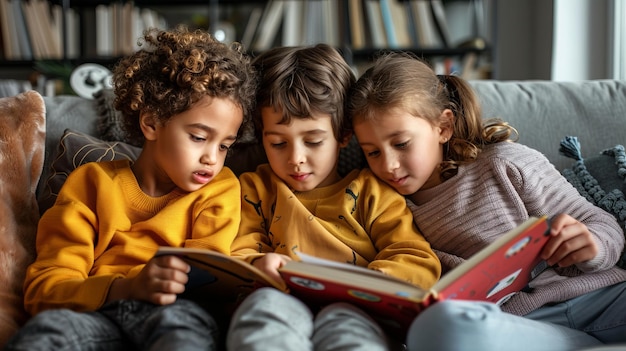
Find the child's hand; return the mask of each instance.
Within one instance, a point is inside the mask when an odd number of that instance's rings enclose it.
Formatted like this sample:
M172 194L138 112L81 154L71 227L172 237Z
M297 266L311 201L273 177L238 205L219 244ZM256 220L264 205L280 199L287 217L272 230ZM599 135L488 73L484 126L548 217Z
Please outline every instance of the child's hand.
M546 260L549 265L557 265L560 267L565 267L593 259L598 254L598 249L592 235L589 231L586 225L580 222L568 215L560 214L551 221L550 235L552 236L547 243L542 252L542 258Z
M253 266L254 266L270 276L273 279L280 282L282 278L278 272L278 268L282 267L285 263L291 260L291 258L287 256L282 254L272 253L268 253L263 256L257 259L252 262Z
M159 305L166 305L175 302L178 294L184 292L188 278L187 274L190 270L190 266L179 257L169 255L167 256L160 256L152 258L136 276L132 278L124 278L115 280L111 286L107 300L111 301L119 299L133 299L146 301Z

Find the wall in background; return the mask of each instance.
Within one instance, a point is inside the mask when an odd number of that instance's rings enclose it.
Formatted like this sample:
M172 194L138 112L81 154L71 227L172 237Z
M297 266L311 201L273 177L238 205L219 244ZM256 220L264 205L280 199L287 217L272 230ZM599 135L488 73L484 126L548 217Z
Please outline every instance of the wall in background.
M608 11L608 0L554 0L554 41L551 80L568 81L610 78L612 69L610 63L612 58L610 45L611 41L613 20Z
M614 39L613 34L614 23L612 3L623 0L527 0L523 1L513 0L497 0L497 13L495 17L495 60L494 78L504 80L530 80L534 79L557 80L607 79L614 77L613 58Z
M495 23L495 60L494 78L504 80L551 79L551 66L553 34L552 36L553 8L552 1L540 0L497 0L496 13L494 17Z

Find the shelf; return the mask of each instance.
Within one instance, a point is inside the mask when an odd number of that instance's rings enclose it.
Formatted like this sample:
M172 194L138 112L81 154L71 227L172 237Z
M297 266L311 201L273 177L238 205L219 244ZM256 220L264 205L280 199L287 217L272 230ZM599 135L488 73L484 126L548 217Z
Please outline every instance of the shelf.
M361 60L371 60L378 54L382 52L399 52L403 51L412 53L419 57L427 58L441 56L462 56L471 52L479 54L490 52L490 48L477 49L467 48L444 48L422 49L415 48L401 49L374 49L376 48L354 50L345 48L338 48L346 59ZM96 63L110 68L122 57L82 57L84 58L70 59L46 60L40 60L45 62L68 63L74 67L83 63ZM7 68L14 67L23 68L34 67L37 60L0 60L0 67ZM250 53L254 56L259 53Z
M228 22L234 27L234 40L243 42L245 29L249 26L252 11L259 15L258 24L252 27L255 35L250 37L250 41L247 46L253 56L275 45L309 45L326 40L340 50L348 63L355 66L374 59L381 51L407 51L427 60L447 57L459 60L471 52L480 56L481 64L490 63L493 48L483 42L483 46L446 48L430 47L426 48L414 47L401 49L377 48L367 48L376 44L372 41L373 33L389 32L389 22L377 31L372 31L372 27L368 20L368 10L365 4L379 4L379 1L329 0L304 1L294 0L300 7L298 16L302 16L301 23L286 20L294 13L286 8L292 1L284 1L284 7L275 18L279 23L273 27L276 34L263 45L257 47L254 45L268 26L262 26L265 14L273 0L182 0L178 1L162 0L107 1L103 0L50 0L49 3L76 12L80 20L80 29L68 33L79 33L80 38L73 40L72 51L63 44L62 53L56 57L71 57L67 59L42 60L54 62L65 63L74 66L84 63L97 63L110 68L124 55L134 51L136 40L129 39L136 34L128 35L123 31L115 33L122 25L113 24L98 28L108 28L108 31L99 31L96 27L96 7L100 5L118 5L130 3L137 9L147 10L160 18L151 23L165 23L160 20L167 20L167 26L172 27L177 23L191 21L195 18L202 17L202 23L195 23L189 27L197 25L206 26ZM0 57L0 79L4 70L34 68L39 60L4 60ZM367 31L366 39L358 49L353 49L354 34L352 24L354 13L359 13L364 21L359 28L360 32ZM421 0L392 0L395 5L403 4L399 15L397 7L393 15L408 21L408 10L404 15L401 10L408 9L409 1L428 2ZM284 33L292 33L283 29L285 25L297 27L296 44L285 44ZM403 37L411 36L411 43L418 43L415 31L419 31L418 25L414 23L414 27L398 26L410 32ZM105 45L105 49L100 45L98 33L106 32L116 40ZM444 3L469 3L474 0L445 0ZM321 36L308 34L320 31L328 31ZM112 53L108 56L98 56L97 53ZM351 7L360 3L358 12ZM463 13L462 17L471 17L471 13ZM421 41L422 45L434 45L429 42ZM76 34L65 34L67 38ZM310 7L313 2L318 8ZM129 28L126 20L124 28Z

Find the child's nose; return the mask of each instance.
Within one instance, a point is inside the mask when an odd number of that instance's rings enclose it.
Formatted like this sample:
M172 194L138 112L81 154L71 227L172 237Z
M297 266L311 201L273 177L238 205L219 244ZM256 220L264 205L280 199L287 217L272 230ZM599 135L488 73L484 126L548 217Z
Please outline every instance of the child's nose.
M217 163L218 146L214 145L210 145L205 148L205 149L201 157L201 163L211 165L213 165Z
M295 146L291 149L290 154L289 161L290 163L295 165L302 164L304 163L306 159L306 155L303 149L297 146Z

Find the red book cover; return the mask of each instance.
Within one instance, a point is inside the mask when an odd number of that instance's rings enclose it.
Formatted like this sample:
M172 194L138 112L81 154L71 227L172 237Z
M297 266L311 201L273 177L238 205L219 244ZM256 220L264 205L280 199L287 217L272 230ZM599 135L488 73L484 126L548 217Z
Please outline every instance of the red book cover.
M543 217L536 220L532 219L502 237L444 276L432 289L437 292L437 299L456 299L488 301L500 304L504 303L510 296L525 288L529 281L533 279L547 267L547 263L539 257L541 250L550 237L548 221Z
M458 299L488 301L501 304L514 294L526 287L530 281L546 268L546 264L539 257L542 248L549 238L549 225L546 217L530 219L501 237L469 259L446 274L428 291L399 279L365 268L318 258L299 253L301 261L290 261L278 270L285 282L274 282L264 273L245 261L209 250L186 248L161 248L156 255L171 254L180 256L192 266L185 295L205 299L209 296L227 298L236 303L259 287L270 286L292 294L314 308L337 302L348 302L360 307L397 335L403 336L413 319L423 310L432 304L445 299Z
M381 273L362 268L320 259L301 254L302 262L290 263L279 270L293 295L314 305L322 305L337 301L350 302L364 309L384 325L396 330L403 335L413 319L423 310L433 303L447 299L458 299L488 301L500 304L504 303L509 297L526 287L530 281L546 268L546 264L539 256L542 248L549 238L549 229L547 217L530 219L506 234L442 277L429 292L420 288Z

